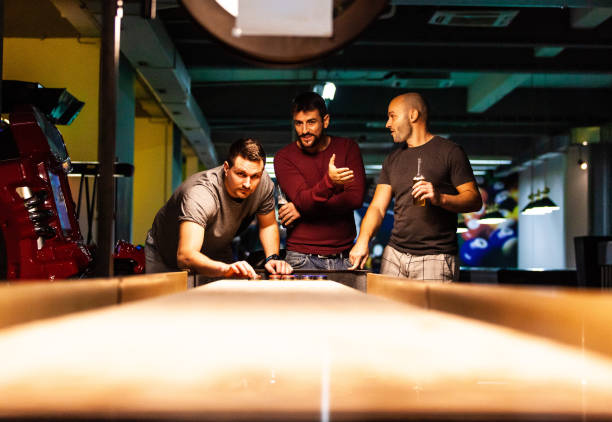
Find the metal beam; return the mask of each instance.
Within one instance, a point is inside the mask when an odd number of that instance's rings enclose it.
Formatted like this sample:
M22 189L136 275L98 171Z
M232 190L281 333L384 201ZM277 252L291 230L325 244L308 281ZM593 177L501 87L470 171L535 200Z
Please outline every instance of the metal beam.
M602 8L575 9L571 11L571 24L572 28L592 28L598 26L612 16L612 7Z
M529 78L530 74L499 74L485 74L479 77L468 89L468 100L467 111L474 113L479 113L484 112Z
M390 0L390 5L403 6L443 6L488 7L506 7L513 8L522 7L575 8L582 8L603 7L610 6L610 0Z
M484 39L476 37L452 35L434 37L430 34L411 34L410 39L386 38L363 38L355 41L350 45L361 47L378 47L382 46L397 47L439 47L460 46L464 48L506 48L504 49L554 47L590 49L612 49L612 44L609 40L578 35L572 36L567 35L561 39L557 33L555 38L539 34L541 38L535 38L531 35L512 38L492 38ZM214 48L220 48L218 44L209 39L177 38L173 41L178 45L193 46L198 49L209 47Z
M83 8L81 2L73 0L51 0L53 4L60 13L61 17L65 19L74 27L81 37L100 37L100 28L98 23L89 12L87 9Z

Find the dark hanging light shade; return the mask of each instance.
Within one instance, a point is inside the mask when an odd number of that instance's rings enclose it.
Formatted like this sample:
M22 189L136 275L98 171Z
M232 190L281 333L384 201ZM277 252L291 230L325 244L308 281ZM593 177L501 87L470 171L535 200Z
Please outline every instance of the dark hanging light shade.
M542 198L538 200L534 203L534 207L538 212L538 214L547 214L560 209L558 205L553 201L545 194ZM545 192L547 188L546 187Z
M456 231L458 234L467 232L468 230L467 225L466 227L465 221L463 217L460 217L459 220Z
M539 200L537 199L540 195L539 191L535 194L531 193L528 197L530 200L528 204L521 210L521 214L526 215L537 215L541 214L541 211L535 208L536 206L536 202Z
M485 224L492 225L499 224L505 221L506 221L506 219L496 207L494 208L493 208L489 211L479 220L481 224Z

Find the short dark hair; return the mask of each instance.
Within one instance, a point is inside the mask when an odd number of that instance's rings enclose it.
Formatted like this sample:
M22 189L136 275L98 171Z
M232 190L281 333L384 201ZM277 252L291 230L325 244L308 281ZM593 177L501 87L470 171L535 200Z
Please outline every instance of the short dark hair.
M299 112L306 111L318 110L320 114L321 118L328 114L327 108L324 99L318 94L314 92L304 92L294 97L292 104L292 114L294 115Z
M230 147L226 161L227 161L230 167L232 167L237 156L240 156L250 161L260 161L266 162L266 156L262 145L258 140L251 138L242 138L233 142Z

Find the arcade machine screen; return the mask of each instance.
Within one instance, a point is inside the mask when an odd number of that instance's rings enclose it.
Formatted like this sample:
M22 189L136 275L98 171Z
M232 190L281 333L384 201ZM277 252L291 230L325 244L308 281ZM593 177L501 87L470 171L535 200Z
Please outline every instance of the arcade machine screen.
M64 196L61 186L60 179L55 173L49 172L50 180L59 218L61 227L64 235L67 236L69 235L72 229Z

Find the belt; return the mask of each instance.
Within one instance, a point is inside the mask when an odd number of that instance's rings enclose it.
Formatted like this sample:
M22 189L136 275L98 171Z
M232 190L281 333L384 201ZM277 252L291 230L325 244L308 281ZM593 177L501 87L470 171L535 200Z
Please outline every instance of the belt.
M349 251L344 251L339 253L333 254L324 255L320 254L308 254L308 255L322 259L329 259L348 258L349 256Z

